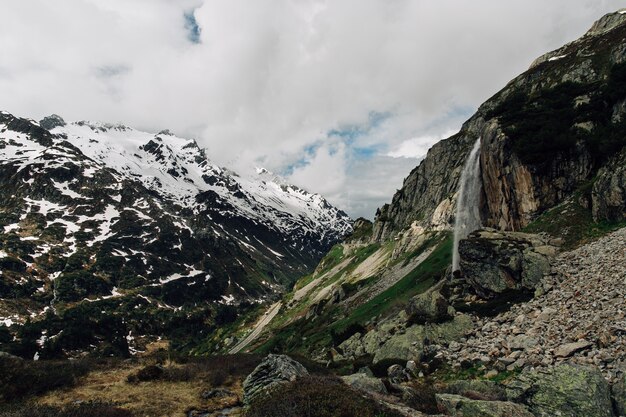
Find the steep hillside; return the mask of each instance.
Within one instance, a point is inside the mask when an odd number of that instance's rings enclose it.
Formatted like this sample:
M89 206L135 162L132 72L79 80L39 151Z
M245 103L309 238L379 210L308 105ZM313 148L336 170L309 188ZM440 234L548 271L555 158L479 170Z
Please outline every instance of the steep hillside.
M276 296L297 277L310 271L324 253L352 228L350 219L319 196L289 185L262 169L256 178L247 179L212 164L194 141L177 137L168 132L146 133L123 126L79 122L67 124L57 116L44 119L41 124L3 112L0 117L0 262L2 281L0 289L0 315L5 324L31 322L32 334L15 339L19 353L29 356L49 348L57 353L69 349L84 349L116 334L121 351L126 350L126 335L164 336L164 328L173 325L161 318L152 323L142 318L149 311L167 318L188 319L191 327L206 326L234 315L236 310L227 306L255 304ZM64 328L63 322L78 321L81 326L102 320L114 322L99 335L91 334L78 341L54 339ZM11 331L22 332L17 325Z

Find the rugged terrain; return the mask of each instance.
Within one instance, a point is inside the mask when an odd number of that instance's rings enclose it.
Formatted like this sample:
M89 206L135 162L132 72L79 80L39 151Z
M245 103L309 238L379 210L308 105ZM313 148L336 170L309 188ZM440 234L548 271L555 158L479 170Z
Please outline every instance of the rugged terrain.
M601 18L583 37L536 60L531 67L481 106L459 133L433 146L424 160L411 172L390 203L379 209L374 223L358 218L350 235L332 247L313 272L300 278L282 299L224 321L184 351L202 357L207 353L228 362L234 356L246 371L229 370L234 377L214 380L208 371L189 371L193 358L177 356L174 350L136 355L108 384L98 385L98 371L72 379L64 391L31 398L31 403L48 403L51 397L63 399L58 406L89 398L143 415L137 399L125 396L129 383L160 390L183 377L174 369L186 368L189 379L209 389L207 396L224 398L224 405L208 401L188 384L173 410L192 416L230 415L265 416L337 415L412 416L432 415L506 417L614 417L626 415L625 321L626 231L626 9ZM472 146L480 139L480 156L478 208L483 226L462 239L459 244L460 270L451 270L453 227L462 172ZM174 355L170 364L163 355Z

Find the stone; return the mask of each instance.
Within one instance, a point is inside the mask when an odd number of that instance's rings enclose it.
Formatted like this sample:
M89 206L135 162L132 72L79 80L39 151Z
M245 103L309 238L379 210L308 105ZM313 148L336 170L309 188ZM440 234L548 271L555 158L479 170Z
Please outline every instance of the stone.
M384 394L389 394L384 384L379 378L371 377L361 373L357 373L355 374L342 377L342 380L348 385L360 391L369 393Z
M227 389L223 388L214 388L216 389L211 389L203 392L200 396L204 399L221 398L233 396L235 395L233 392Z
M414 297L409 300L406 310L409 322L418 324L433 323L438 323L450 320L452 317L449 313L450 306L447 300L441 293L442 285L437 285L425 292Z
M437 403L440 409L450 416L457 417L534 417L532 413L523 405L502 401L495 401L473 400L462 396L449 394L436 394Z
M536 417L551 417L555 416L570 417L613 417L609 386L598 369L579 365L563 364L546 371L526 371L519 375L516 379L506 386L507 400L525 403Z
M551 247L541 236L517 232L502 232L491 229L484 229L471 233L467 239L462 239L459 245L460 267L468 283L481 296L487 298L493 295L511 291L533 291L537 287L544 275L550 272L550 260L553 258L546 253L556 253L556 249Z
M401 365L395 364L390 366L387 370L387 376L391 382L397 384L408 380L408 376L406 371Z
M262 361L244 381L243 385L244 397L244 403L247 404L270 391L278 385L285 383L294 381L309 374L305 367L298 362L285 355L280 355L270 354Z
M582 340L577 342L564 344L555 349L554 354L557 357L565 358L583 350L590 348L593 344L587 341Z
M373 372L370 368L366 366L367 367L362 367L356 372L362 374L363 374L369 377L374 377L374 373Z
M481 396L483 400L497 401L507 401L506 392L503 387L492 381L482 380L457 380L447 384L442 390L443 393L465 396Z

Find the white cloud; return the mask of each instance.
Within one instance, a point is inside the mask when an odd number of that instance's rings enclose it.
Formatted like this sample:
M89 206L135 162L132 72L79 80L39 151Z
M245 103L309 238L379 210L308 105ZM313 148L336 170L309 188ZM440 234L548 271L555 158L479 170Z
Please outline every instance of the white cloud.
M262 163L274 171L303 158L303 149L314 143L325 143L308 165L295 169L290 179L310 189L337 196L343 193L346 208L366 204L366 196L352 193L350 187L363 177L355 168L355 147L376 149L376 155L368 155L369 168L393 169L383 155L418 155L445 130L458 129L463 117L530 64L535 57L581 35L600 16L621 6L617 0L560 0L460 1L437 2L425 0L270 0L261 2L238 0L28 0L7 0L0 2L0 108L16 114L37 118L56 112L69 120L86 119L120 122L150 130L171 129L180 134L197 137L216 161L240 169ZM343 151L326 155L329 130L368 124L372 112L390 115L380 125L345 143ZM197 43L191 42L187 15L192 12L200 30ZM398 176L409 174L403 164L396 164ZM384 188L390 200L395 185Z
M417 158L425 155L431 145L441 140L449 137L458 132L457 128L452 130L446 130L443 134L423 136L409 139L400 143L386 155L395 158Z

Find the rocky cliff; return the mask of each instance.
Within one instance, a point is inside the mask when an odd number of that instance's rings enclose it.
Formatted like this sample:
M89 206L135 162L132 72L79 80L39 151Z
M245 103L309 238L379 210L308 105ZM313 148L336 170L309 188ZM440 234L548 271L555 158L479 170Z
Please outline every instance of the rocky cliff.
M561 203L575 192L584 189L582 197L596 220L623 221L626 217L622 203L624 189L623 158L612 158L626 145L626 127L624 115L626 108L626 14L621 11L604 16L581 38L537 59L526 72L517 77L484 104L456 135L433 146L419 166L412 171L390 203L377 211L373 235L374 241L384 241L415 224L427 229L449 229L454 221L455 198L461 169L474 141L481 137L481 162L483 193L481 208L484 225L503 230L521 230L548 209Z

